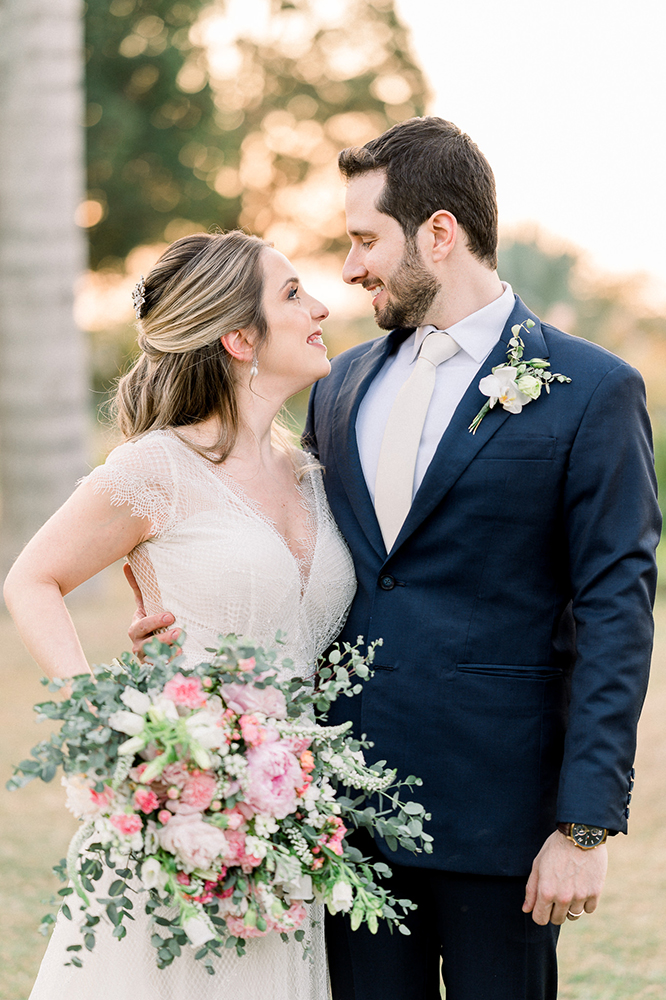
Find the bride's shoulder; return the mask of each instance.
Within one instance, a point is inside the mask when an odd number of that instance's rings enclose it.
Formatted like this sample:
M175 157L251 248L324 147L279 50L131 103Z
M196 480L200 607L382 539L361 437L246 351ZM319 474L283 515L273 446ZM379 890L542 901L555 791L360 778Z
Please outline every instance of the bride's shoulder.
M178 459L183 449L183 445L175 435L167 429L160 429L151 431L126 441L113 448L107 456L105 464L140 470L156 472L162 470L166 472L172 469L174 465L174 461Z

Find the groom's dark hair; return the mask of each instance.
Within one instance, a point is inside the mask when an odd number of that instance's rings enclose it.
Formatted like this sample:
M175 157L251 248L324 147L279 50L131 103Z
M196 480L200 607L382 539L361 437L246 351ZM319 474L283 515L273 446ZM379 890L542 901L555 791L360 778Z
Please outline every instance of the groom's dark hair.
M376 205L377 209L398 221L408 239L413 239L419 227L436 211L445 210L453 214L465 232L470 252L493 269L497 267L498 220L494 175L488 162L474 142L454 124L438 117L411 118L397 124L362 147L350 147L340 153L338 163L341 172L346 179L374 170L385 170L386 183Z

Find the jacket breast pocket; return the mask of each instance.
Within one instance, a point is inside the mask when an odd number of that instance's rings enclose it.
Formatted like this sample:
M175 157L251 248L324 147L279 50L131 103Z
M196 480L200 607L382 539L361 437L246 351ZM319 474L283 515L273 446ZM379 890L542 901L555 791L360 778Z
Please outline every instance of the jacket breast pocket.
M476 461L482 460L545 461L552 460L555 454L557 440L554 436L532 434L526 435L513 434L509 435L503 435L499 433L489 440L476 457Z

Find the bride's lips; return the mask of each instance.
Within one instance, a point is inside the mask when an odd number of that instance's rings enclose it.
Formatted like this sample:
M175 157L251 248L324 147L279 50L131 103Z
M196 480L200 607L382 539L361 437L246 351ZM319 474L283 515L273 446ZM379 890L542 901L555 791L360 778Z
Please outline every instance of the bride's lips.
M322 348L325 352L327 349L322 339L322 333L321 329L314 331L308 338L307 342L309 345Z

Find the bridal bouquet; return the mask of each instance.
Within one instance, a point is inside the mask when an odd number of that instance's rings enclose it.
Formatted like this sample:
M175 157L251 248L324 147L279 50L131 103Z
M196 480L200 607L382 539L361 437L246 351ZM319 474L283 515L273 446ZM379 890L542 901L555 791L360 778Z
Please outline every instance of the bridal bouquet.
M304 940L305 900L320 899L331 912L349 911L354 929L364 923L375 933L380 918L407 934L402 915L414 906L408 899L396 900L377 879L390 874L387 864L369 862L345 840L348 829L363 826L385 838L389 847L430 852L432 838L422 828L429 817L420 803L400 800L401 790L422 783L413 776L399 782L383 760L368 767L362 752L372 744L351 738L351 722L335 727L320 724L334 699L358 693L370 674L374 647L364 657L355 646L334 647L314 680L278 680L276 651L248 645L227 635L207 662L186 670L171 648L155 639L146 649L146 664L128 655L73 679L68 699L34 706L41 719L62 720L60 732L37 745L7 785L16 789L36 777L49 782L62 765L69 809L82 821L64 861L54 870L71 884L59 890L64 917L74 919L67 897L76 894L83 943L70 946L71 963L80 967L82 947L92 951L101 917L105 911L116 938L123 938L135 904L143 904L151 920L158 967L169 966L189 942L213 974L212 955L229 946L242 955L247 939L277 932ZM43 921L45 931L55 919L51 913ZM50 683L50 691L65 685L58 680Z

